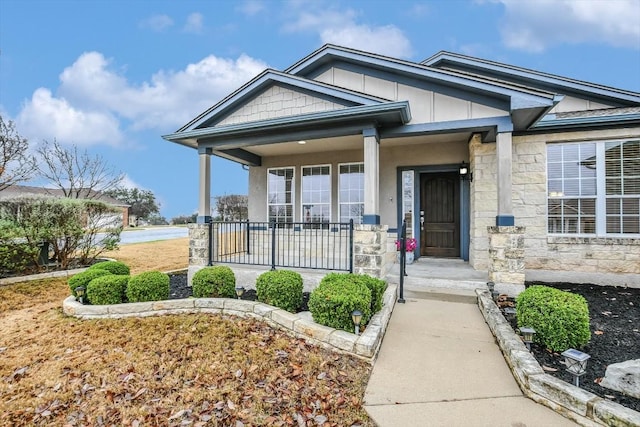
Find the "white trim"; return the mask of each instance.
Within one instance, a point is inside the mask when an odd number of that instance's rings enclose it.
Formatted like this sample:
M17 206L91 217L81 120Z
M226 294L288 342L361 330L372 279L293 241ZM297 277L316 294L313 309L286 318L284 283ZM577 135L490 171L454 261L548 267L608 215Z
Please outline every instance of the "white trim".
M337 216L339 222L342 222L342 218L340 210L342 203L340 195L341 190L340 183L340 179L341 175L340 170L341 166L362 165L363 173L365 168L364 161L360 161L356 162L352 162L338 163L337 166L338 166L337 170L338 184L337 188L338 198L337 196L338 202ZM364 181L363 184L362 190L363 194L363 199L362 203L363 209L363 213L360 219L360 224L362 221L362 217L364 214Z
M640 237L640 233L606 233L607 216L606 205L607 200L606 187L606 143L623 143L634 141L640 141L640 137L630 137L628 138L594 139L587 139L564 141L547 142L545 148L546 162L546 225L548 237L567 237L590 238L618 238L637 239ZM561 144L589 144L587 143L595 144L596 152L596 194L592 197L571 196L566 198L582 199L587 198L595 198L595 214L596 228L595 233L591 234L579 233L551 233L549 230L549 191L548 187L549 179L549 172L548 167L549 163L548 148L550 145ZM625 198L625 195L619 195L620 198ZM613 195L610 197L617 197Z
M292 222L296 222L295 212L296 198L296 166L283 166L281 167L275 167L267 168L267 183L266 206L266 217L268 222L270 222L270 211L269 194L270 190L269 185L269 177L270 171L274 170L291 169L293 172L292 178L291 193L292 218Z
M329 200L328 204L329 208L329 218L328 222L332 222L332 164L314 164L312 165L300 165L300 204L299 208L300 214L300 222L305 222L304 211L304 202L303 200L304 190L303 186L304 174L303 172L305 168L328 167L329 169L329 174L327 175L329 179ZM325 202L320 204L325 205Z

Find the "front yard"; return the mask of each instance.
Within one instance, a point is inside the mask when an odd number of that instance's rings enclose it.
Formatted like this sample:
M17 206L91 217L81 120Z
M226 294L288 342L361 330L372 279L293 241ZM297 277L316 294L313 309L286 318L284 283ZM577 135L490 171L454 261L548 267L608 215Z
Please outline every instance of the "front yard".
M0 286L0 425L234 425L293 425L298 426L373 425L362 406L362 399L371 368L367 362L314 347L272 329L263 323L248 319L203 315L170 316L136 319L82 321L62 315L61 302L69 294L65 279L52 279L35 283ZM134 273L152 269L168 270L185 267L188 249L188 239L175 240L123 246L119 252L108 254L130 264Z

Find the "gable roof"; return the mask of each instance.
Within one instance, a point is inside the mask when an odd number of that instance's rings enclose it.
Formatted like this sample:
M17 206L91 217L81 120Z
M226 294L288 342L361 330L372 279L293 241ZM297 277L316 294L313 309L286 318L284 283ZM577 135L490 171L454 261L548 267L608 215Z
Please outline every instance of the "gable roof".
M481 78L491 78L514 84L522 85L564 95L570 94L583 96L619 107L634 106L640 104L640 93L587 82L516 66L446 51L441 51L420 63L433 68L455 72L461 74Z
M266 69L260 74L179 129L175 132L184 132L211 126L241 105L274 84L279 84L334 100L339 103L347 106L374 105L391 101L369 95L284 73L271 69Z

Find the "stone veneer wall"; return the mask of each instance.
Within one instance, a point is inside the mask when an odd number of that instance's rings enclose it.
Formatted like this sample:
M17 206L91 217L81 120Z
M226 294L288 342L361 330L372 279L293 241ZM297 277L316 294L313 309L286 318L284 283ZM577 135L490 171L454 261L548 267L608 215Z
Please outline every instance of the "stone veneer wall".
M388 244L388 225L370 225L358 224L354 226L354 273L361 274L367 274L374 277L385 278L392 264L387 256Z
M583 132L573 132L543 135L517 136L513 138L513 166L512 175L513 209L516 226L526 226L524 244L526 269L558 270L606 273L640 273L640 239L627 238L577 237L547 236L547 204L546 145L550 142L576 142L588 140L601 140L636 137L640 137L640 128ZM494 226L497 206L496 168L495 143L481 144L479 136L474 136L469 143L471 169L474 173L471 191L470 265L479 270L489 270L489 259L487 227Z
M189 253L188 276L188 283L191 284L191 280L194 274L199 270L208 265L209 241L209 224L188 224L189 232Z

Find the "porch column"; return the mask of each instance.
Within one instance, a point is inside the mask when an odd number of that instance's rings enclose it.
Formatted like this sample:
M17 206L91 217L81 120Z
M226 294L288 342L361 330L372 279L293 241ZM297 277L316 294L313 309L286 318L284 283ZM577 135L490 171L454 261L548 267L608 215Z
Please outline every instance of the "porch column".
M364 205L363 224L380 224L379 205L379 135L377 129L373 128L363 129L364 147Z
M211 198L210 183L211 172L210 167L210 160L211 150L206 148L198 148L199 158L199 204L197 222L198 224L208 223L211 221L210 198Z
M498 203L497 207L496 226L515 226L512 204L512 132L497 133L496 145L497 165L497 199Z

